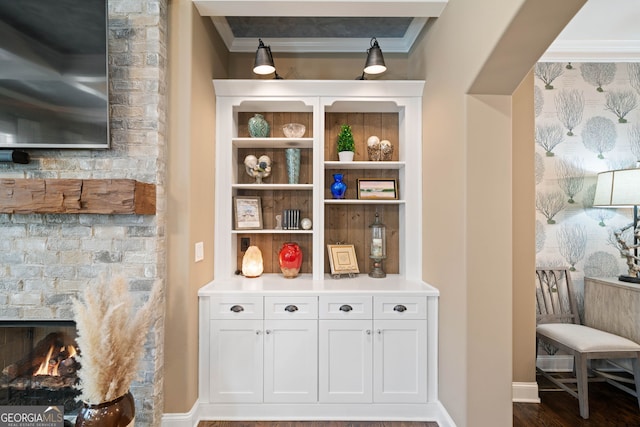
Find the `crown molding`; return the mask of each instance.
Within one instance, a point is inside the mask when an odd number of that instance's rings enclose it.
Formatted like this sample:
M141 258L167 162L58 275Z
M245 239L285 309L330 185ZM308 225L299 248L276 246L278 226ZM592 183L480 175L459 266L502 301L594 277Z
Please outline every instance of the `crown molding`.
M564 41L556 41L551 45L539 60L541 62L640 62L640 40L566 40Z

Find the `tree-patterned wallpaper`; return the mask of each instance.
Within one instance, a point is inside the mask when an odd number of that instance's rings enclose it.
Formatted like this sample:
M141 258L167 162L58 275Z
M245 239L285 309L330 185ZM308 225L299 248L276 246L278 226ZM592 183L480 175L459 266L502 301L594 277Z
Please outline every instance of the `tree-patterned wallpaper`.
M613 231L632 222L632 209L593 208L593 202L597 174L605 170L634 168L640 157L640 63L538 63L535 68L535 99L536 249L536 265L541 266L571 266L572 278L581 297L583 290L584 276L615 276L626 273L626 264L616 246ZM631 230L627 230L627 242L632 239Z

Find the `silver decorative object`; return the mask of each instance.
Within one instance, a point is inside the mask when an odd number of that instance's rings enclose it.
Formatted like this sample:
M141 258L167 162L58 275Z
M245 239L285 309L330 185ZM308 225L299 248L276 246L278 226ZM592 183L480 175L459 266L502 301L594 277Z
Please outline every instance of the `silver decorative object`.
M382 278L386 277L386 273L382 270L382 263L385 258L386 260L386 226L380 222L378 212L376 212L374 222L369 226L371 239L370 254L369 258L373 260L373 267L369 274L370 277L375 278Z
M301 221L301 225L302 229L306 230L310 230L312 227L312 222L310 218L303 218Z

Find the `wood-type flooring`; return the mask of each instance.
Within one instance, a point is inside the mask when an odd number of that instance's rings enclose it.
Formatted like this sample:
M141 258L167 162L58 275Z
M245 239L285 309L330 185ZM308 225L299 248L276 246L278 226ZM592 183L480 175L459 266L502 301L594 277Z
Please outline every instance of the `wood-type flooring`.
M640 411L636 397L620 390L609 384L602 382L590 382L588 387L589 391L589 419L580 418L578 400L564 391L540 391L539 395L541 400L541 404L519 403L513 403L513 427L640 427ZM539 389L551 388L544 380L539 377Z

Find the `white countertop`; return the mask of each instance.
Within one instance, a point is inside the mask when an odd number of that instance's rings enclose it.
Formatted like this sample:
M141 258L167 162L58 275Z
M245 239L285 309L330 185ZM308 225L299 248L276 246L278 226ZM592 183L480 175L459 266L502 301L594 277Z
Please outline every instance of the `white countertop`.
M208 296L229 292L269 294L301 294L338 293L396 294L400 293L439 297L439 291L430 285L418 280L409 280L402 276L396 275L389 275L385 278L379 279L370 278L367 274L360 274L353 278L343 277L339 279L333 279L329 274L322 280L313 280L311 275L300 275L296 278L286 279L281 274L265 274L257 278L247 278L240 276L228 279L217 279L200 288L198 296Z

